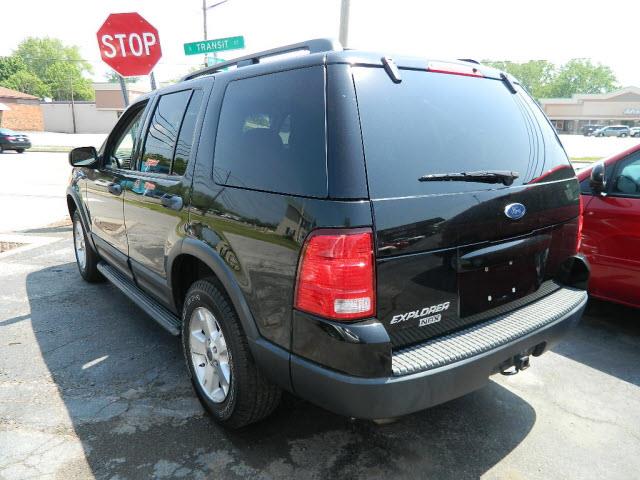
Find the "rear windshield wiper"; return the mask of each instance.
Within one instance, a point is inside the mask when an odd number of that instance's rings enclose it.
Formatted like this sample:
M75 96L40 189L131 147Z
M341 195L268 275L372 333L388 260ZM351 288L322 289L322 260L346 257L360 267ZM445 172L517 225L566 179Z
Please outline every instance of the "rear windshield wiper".
M455 181L468 182L491 183L501 183L507 186L511 185L515 179L519 177L518 172L510 171L488 170L490 171L480 171L466 172L448 173L428 174L423 176L418 179L420 182L439 181Z

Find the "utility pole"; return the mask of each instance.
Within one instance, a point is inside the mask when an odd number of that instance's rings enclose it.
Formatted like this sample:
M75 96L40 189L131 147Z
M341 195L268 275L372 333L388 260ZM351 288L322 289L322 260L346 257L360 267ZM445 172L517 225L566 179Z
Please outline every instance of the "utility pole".
M227 2L228 0L222 0L209 6L205 5L207 0L202 0L203 24L203 28L204 40L208 40L207 21L207 11ZM217 53L213 51L214 60L217 60ZM205 67L208 66L206 58L205 56Z
M74 98L73 81L70 77L69 81L71 96L71 110L72 116L73 134L77 133L76 121L75 108Z
M340 24L339 35L339 40L343 47L347 47L348 42L349 26L349 18L350 4L350 0L341 0Z

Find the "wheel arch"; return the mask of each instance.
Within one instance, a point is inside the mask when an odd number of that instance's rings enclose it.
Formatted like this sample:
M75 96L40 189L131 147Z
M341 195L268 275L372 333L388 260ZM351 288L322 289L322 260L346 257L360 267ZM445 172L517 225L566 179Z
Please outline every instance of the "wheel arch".
M255 321L243 293L234 277L233 273L220 256L211 246L199 240L189 237L182 240L180 248L175 250L169 259L167 275L173 297L173 302L177 312L181 312L183 300L190 285L196 280L210 276L214 277L223 291L232 303L239 318L243 329L248 338L256 340L260 337Z
M78 211L82 225L87 235L90 246L94 252L97 252L91 233L89 218L83 203L81 200L77 191L68 186L67 191L66 199L69 215L72 221L75 211Z

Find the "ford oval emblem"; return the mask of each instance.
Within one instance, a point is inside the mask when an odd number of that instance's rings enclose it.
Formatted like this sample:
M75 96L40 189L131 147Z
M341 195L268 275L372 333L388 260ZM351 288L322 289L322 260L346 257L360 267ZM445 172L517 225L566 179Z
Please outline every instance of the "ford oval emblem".
M504 210L504 214L509 218L515 220L521 219L526 213L526 208L523 204L519 203L513 203L507 205Z

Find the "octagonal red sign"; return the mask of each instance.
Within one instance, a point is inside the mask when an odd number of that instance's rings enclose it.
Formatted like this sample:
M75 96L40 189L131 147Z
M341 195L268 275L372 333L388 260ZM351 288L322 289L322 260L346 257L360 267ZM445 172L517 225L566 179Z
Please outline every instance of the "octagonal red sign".
M102 59L112 68L121 75L125 77L149 74L162 55L158 31L141 16L137 13L111 13L96 34Z

